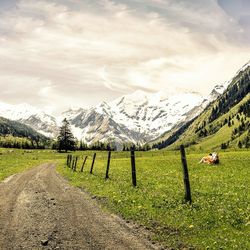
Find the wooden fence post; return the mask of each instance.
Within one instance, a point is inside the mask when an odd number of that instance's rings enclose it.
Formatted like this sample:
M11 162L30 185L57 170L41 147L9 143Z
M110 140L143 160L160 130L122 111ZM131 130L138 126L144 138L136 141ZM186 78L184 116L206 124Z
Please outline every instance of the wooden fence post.
M135 154L134 147L131 147L131 161L132 177L132 182L133 186L136 186L137 184L136 177L136 173L135 158Z
M107 166L106 170L106 174L105 179L108 179L109 177L109 173L110 163L111 155L111 151L109 148L108 157Z
M90 172L91 175L93 172L94 162L95 164L96 153L94 153L91 167Z
M75 159L76 158L72 157L72 161L71 168L72 170L74 167L75 162L74 164L75 160Z
M192 203L191 196L191 191L189 178L188 169L186 158L185 150L184 145L182 145L180 146L181 158L183 169L183 176L185 192L185 201L191 203Z
M68 169L70 167L71 161L71 155L69 155L69 156Z
M73 157L74 156L70 155L69 166L68 167L70 168L72 163L72 159Z
M67 155L66 167L67 165L68 167L69 159L69 155Z
M76 156L74 166L74 170L73 168L74 172L75 172L77 168L78 156Z
M84 160L81 168L81 172L83 172L83 169L85 164L88 157L87 155Z
M67 158L67 168L69 164L70 155L68 155Z

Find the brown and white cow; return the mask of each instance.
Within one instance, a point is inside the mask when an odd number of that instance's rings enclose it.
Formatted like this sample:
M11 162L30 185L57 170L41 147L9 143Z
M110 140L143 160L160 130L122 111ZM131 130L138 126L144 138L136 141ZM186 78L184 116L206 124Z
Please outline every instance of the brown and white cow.
M202 158L199 163L215 164L218 164L219 162L219 158L218 153L214 152L213 153L209 155Z

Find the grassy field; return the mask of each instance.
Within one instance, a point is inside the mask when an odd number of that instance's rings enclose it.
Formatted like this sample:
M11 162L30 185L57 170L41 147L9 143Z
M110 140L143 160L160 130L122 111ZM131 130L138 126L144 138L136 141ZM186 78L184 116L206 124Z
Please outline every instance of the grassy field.
M63 166L59 166L58 171L63 175L74 185L83 188L95 196L105 207L129 220L134 220L138 223L144 225L155 233L154 240L159 240L169 247L178 249L183 247L203 249L250 249L249 241L247 237L249 233L249 208L250 166L250 151L229 152L221 153L221 164L217 166L198 165L198 161L203 154L191 153L187 155L189 167L193 201L192 205L184 204L183 199L184 194L183 187L182 171L179 152L160 152L137 153L137 165L138 187L134 189L131 185L131 177L129 153L115 153L111 161L110 180L104 180L106 163L106 154L98 152L93 175L88 174L92 158L88 159L84 173L75 173Z
M0 181L13 174L15 174L21 172L30 168L38 165L42 163L51 162L60 162L60 159L62 159L66 156L62 154L58 154L57 152L49 150L28 150L10 149L0 148Z
M66 154L58 154L52 151L35 151L28 153L20 150L11 152L0 150L0 179L14 172L23 170L28 166L37 165L42 162L54 161L58 163L58 172L68 179L72 185L83 188L94 196L107 209L121 216L127 220L132 220L145 227L153 232L153 240L162 242L165 246L175 249L185 248L190 249L250 249L249 239L250 225L249 211L250 165L250 151L220 152L221 163L217 166L198 165L198 162L203 154L201 153L187 152L187 158L188 162L193 202L191 206L183 201L184 193L182 171L179 151L136 152L136 160L138 187L133 188L131 184L131 173L129 152L113 153L111 163L109 180L104 180L107 157L107 152L98 152L92 176L89 173L93 152L75 152L74 155L79 155L81 159L78 165L78 173L74 172L65 166L66 160ZM85 155L89 155L83 173L79 172L80 165Z

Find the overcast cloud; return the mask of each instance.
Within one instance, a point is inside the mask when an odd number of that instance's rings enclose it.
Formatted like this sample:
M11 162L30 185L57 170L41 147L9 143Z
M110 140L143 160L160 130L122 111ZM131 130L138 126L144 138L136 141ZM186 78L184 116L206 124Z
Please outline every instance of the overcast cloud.
M232 77L234 73L250 59L250 4L248 0L133 0L80 0L57 0L52 1L40 0L0 1L0 77L1 101L13 104L25 102L50 111L56 113L71 107L88 107L95 105L103 100L109 101L121 95L130 93L138 89L153 92L161 90L171 93L179 91L196 91L206 95L216 83L222 83Z

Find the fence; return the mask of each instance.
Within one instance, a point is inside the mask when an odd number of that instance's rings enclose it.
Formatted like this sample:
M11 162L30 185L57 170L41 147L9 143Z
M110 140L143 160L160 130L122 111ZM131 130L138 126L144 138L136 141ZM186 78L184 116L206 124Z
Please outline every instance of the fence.
M188 167L186 158L185 149L183 145L181 145L180 149L183 174L184 187L185 195L184 194L185 201L190 203L192 202L191 195L191 190L189 178ZM132 186L137 187L136 163L136 157L134 148L131 148L130 152L131 164L131 174ZM71 169L73 170L71 171L77 172L77 165L79 161L79 156L68 155L67 158L66 162L66 166ZM109 149L107 157L107 163L105 175L104 179L109 179L109 174L111 163L112 158L111 156L111 152ZM90 174L93 174L94 167L96 159L97 153L94 153L93 156L90 170ZM79 172L83 172L88 156L85 156Z

